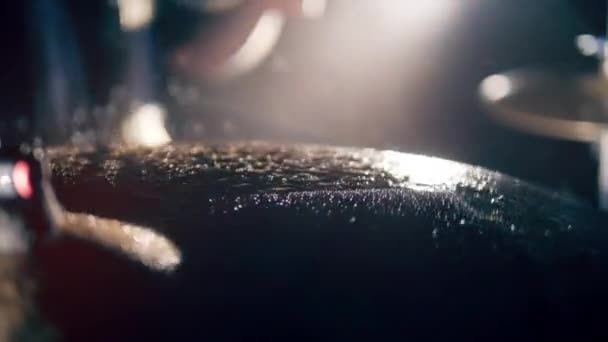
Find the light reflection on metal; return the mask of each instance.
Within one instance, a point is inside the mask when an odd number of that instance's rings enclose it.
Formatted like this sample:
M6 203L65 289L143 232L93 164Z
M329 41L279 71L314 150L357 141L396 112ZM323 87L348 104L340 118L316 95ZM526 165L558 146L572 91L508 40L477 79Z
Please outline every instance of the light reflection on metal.
M154 17L155 8L154 7L154 0L117 0L117 2L119 13L120 26L126 31L133 31L141 29L150 24Z
M327 6L327 0L302 0L301 7L302 15L309 18L317 18L322 17L325 13Z
M12 171L13 169L13 163L0 163L0 199L10 198L11 199L17 197L17 195L15 192L15 188L13 185Z
M229 79L243 74L250 71L256 67L269 56L279 39L281 35L285 22L285 17L280 11L274 10L267 10L260 18L243 45L234 53L222 67L217 76L223 79Z
M578 106L580 111L570 110L577 102L583 105L601 105L603 101L602 93L605 86L603 79L595 76L584 75L580 77L558 77L554 74L531 70L516 70L490 76L481 83L479 93L482 101L488 108L490 114L503 123L523 131L550 137L574 141L596 143L605 122L603 115L583 115L582 106ZM502 97L499 91L494 100L488 85L493 83L488 81L502 75L509 80L510 90ZM572 97L539 96L538 94L548 89L552 89L554 93L567 94L576 88L576 96ZM533 96L519 96L523 94L529 94ZM555 103L564 103L556 107Z
M135 225L116 220L102 218L92 215L73 213L66 212L62 224L59 228L61 232L98 243L108 248L116 250L136 261L140 262L146 266L158 271L172 272L180 265L182 259L181 252L173 242L161 234L149 228Z
M480 88L481 94L486 100L493 101L497 101L503 99L511 93L513 89L512 82L509 77L504 75L497 74L488 77L482 81Z
M436 158L418 155L406 154L393 151L382 151L380 160L373 167L380 169L403 182L398 185L419 190L433 191L436 190L449 190L453 189L465 179L467 169L465 165L452 161Z
M6 162L4 163L0 163L0 199L13 199L17 197L17 194L13 182L13 170L14 164Z
M12 183L11 177L8 175L1 175L0 178L0 186L4 186L11 185Z
M152 147L160 146L171 142L171 138L165 127L165 108L158 104L148 103L136 107L129 115L127 119L122 124L121 131L124 142L130 145Z

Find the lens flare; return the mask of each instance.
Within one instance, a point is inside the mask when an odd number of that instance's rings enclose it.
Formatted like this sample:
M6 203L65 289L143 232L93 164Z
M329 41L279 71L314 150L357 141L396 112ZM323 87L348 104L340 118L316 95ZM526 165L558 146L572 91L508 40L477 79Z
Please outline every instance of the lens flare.
M119 11L119 18L121 27L127 31L132 31L144 28L146 26L154 19L154 0L118 0L117 3Z

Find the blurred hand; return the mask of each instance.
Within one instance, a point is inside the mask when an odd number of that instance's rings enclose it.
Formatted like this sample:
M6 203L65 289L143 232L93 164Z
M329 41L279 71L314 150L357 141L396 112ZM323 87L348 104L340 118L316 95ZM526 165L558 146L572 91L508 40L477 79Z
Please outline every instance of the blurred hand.
M170 63L175 72L185 76L201 79L225 78L238 75L248 71L256 66L270 53L282 31L284 18L289 17L298 17L303 15L302 6L304 0L250 0L246 1L222 0L218 1L209 1L205 7L219 19L210 27L197 33L196 37L187 43L177 48L175 52L170 56ZM248 56L240 56L239 60L240 66L229 62L248 41L255 31L255 45L247 50ZM263 23L263 30L255 30Z

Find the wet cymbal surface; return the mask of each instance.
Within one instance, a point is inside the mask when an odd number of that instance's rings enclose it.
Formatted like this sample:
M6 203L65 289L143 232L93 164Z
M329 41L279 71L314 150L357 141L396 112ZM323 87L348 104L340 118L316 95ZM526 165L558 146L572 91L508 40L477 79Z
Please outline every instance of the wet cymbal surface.
M440 338L458 336L497 338L547 337L602 332L600 316L595 314L608 303L607 246L606 218L592 208L567 195L553 192L488 170L439 159L390 151L314 146L236 143L221 145L174 145L152 150L117 148L97 153L64 148L52 150L54 181L58 196L67 209L147 226L171 240L181 252L181 263L171 273L159 273L89 243L72 240L51 242L37 253L41 264L41 302L48 317L70 338L209 338L215 340L255 339Z

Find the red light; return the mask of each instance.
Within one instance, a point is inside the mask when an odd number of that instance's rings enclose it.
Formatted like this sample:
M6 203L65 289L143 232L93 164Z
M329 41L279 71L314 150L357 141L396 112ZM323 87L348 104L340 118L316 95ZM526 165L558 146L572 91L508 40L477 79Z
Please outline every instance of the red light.
M33 192L30 177L30 168L28 164L24 161L20 161L15 164L13 171L13 183L16 191L20 197L24 199L28 199L32 196Z

